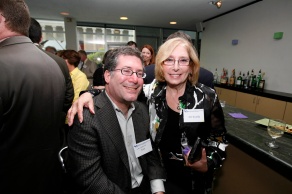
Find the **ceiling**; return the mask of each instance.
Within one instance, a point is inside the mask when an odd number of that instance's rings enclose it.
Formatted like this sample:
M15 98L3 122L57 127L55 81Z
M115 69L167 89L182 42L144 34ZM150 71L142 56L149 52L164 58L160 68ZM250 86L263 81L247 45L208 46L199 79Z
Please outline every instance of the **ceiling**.
M189 30L196 31L196 24L197 24L229 12L249 5L258 2L254 0L222 0L222 6L219 10L215 5L208 4L212 0L25 0L30 10L31 16L37 19L56 20L64 21L64 17L69 17L74 19L78 22L80 22L114 24L137 26L157 27L173 29ZM129 19L125 21L118 19L122 16L126 16ZM60 14L62 12L68 12L69 16L64 16ZM170 21L176 21L177 25L169 25Z

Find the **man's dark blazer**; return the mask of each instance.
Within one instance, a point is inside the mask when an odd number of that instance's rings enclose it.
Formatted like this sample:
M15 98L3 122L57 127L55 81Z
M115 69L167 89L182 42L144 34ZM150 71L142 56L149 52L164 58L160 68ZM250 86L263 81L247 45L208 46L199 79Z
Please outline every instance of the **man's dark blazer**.
M200 67L199 76L198 82L203 84L209 87L214 88L214 86L213 79L214 81L213 73L206 69L202 67Z
M145 76L144 80L144 84L150 84L153 80L154 78L155 80L155 64L151 64L145 67L146 78Z
M64 97L65 85L64 77L56 62L50 57L35 46L28 37L22 36L16 36L3 40L0 44L0 113L0 144L0 193L59 193L60 186L58 181L61 170L58 160L57 155L61 145L59 130L62 124L61 117Z
M73 128L69 131L68 142L69 151L68 160L68 164L69 170L78 186L84 193L115 194L130 193L131 187L131 177L127 151L124 143L123 136L115 111L112 104L104 92L94 98L95 110L95 115L92 115L88 110L84 110L84 120L82 124L79 123L77 117L75 117ZM149 129L149 117L147 109L145 105L139 102L134 102L135 106L132 116L136 140L137 143L150 138ZM166 179L165 174L153 145L153 151L138 158L141 165L144 178L149 179Z
M63 108L63 113L64 111L66 115L65 116L67 115L67 112L71 106L73 101L74 95L74 90L70 74L66 63L64 59L50 52L44 51L44 52L56 61L60 68L64 76L66 84L65 96Z

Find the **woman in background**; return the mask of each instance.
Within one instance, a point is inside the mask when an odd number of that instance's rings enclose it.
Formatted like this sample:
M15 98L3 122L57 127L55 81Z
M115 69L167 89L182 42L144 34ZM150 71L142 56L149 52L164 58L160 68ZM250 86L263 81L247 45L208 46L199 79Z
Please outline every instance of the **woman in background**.
M154 50L151 45L146 44L146 45L143 46L141 50L142 54L143 62L144 60L144 64L145 68L147 66L155 63L155 55Z

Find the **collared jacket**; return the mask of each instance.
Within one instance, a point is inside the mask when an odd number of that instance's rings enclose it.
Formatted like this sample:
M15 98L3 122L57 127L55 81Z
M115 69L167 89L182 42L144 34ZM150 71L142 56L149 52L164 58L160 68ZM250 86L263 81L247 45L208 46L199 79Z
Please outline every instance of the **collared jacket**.
M225 147L227 146L227 142L225 138L226 131L223 111L220 105L218 97L214 89L208 87L202 84L198 83L195 85L191 85L191 83L187 82L185 91L183 96L179 97L180 109L179 128L185 133L187 140L189 146L193 145L197 137L200 137L205 145L208 163L208 173L212 176L215 169L219 168L226 156L225 151ZM150 132L155 144L159 146L168 118L168 108L166 100L166 82L158 82L155 80L150 84L145 85L143 90L148 101L150 117ZM204 117L204 122L184 122L184 113L183 109L203 109Z

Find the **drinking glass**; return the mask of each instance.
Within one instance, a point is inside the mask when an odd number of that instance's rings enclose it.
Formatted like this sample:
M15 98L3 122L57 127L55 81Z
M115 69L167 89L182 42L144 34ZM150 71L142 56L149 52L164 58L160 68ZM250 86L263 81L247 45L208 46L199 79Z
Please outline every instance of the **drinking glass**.
M280 137L284 134L286 123L284 121L277 119L270 119L268 123L267 130L268 134L272 137L272 140L273 141L265 143L271 148L276 148L280 147L276 144L276 139Z

